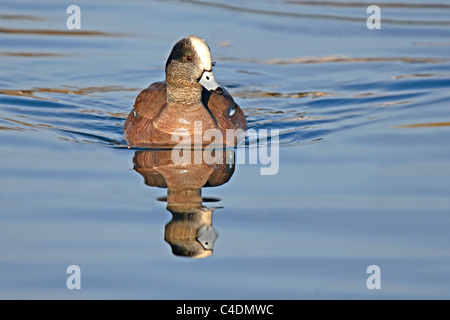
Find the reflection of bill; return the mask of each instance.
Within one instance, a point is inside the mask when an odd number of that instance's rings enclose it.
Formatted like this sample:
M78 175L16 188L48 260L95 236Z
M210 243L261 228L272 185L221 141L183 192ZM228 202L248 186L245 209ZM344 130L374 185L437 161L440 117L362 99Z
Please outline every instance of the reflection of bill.
M230 179L234 172L234 165L227 158L234 158L234 150L224 150L213 157L221 161L209 163L194 163L195 150L184 149L180 151L183 157L192 160L186 163L174 163L171 158L172 150L142 151L137 151L133 159L134 169L143 176L146 185L156 187L167 188L167 198L163 199L167 202L167 209L172 215L172 219L165 227L164 240L171 245L173 255L195 258L207 257L212 254L215 241L217 237L217 233L212 225L212 214L217 207L206 207L201 203L212 199L202 199L202 188L222 185Z

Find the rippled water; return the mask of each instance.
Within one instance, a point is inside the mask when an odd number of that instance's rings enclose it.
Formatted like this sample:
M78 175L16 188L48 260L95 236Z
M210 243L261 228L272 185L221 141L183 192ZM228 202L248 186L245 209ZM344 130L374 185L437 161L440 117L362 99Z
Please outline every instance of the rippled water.
M158 299L239 298L289 299L308 298L450 298L450 238L448 233L450 206L450 39L450 4L446 1L385 1L376 3L381 7L381 30L367 29L367 3L355 1L219 1L121 1L77 2L81 9L81 30L67 30L67 4L56 1L3 1L0 5L0 209L0 298L154 298ZM211 47L216 79L227 88L246 114L250 129L280 129L279 173L271 176L260 175L261 165L241 164L223 171L229 180L210 178L209 183L221 185L202 189L203 199L190 200L194 224L189 226L195 229L211 218L218 235L212 256L204 259L181 258L172 253L169 229L181 225L184 215L175 212L160 175L155 175L151 167L163 163L164 156L128 148L122 134L123 125L138 93L152 82L164 79L164 64L175 41L192 33L202 36ZM68 290L66 268L73 263L82 269L82 290ZM382 290L367 290L367 267L374 264L381 267ZM193 181L190 176L179 181Z

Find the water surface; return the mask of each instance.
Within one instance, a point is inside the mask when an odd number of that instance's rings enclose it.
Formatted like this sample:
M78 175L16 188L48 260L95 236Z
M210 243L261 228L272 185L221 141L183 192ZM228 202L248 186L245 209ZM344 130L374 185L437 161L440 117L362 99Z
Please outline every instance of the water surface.
M77 2L81 9L81 31L66 29L68 3L49 0L37 3L33 1L3 1L0 5L0 274L0 297L6 299L79 299L299 299L322 298L393 299L404 298L450 298L450 129L450 108L449 4L445 1L381 1L382 18L380 31L366 28L367 4L359 1L122 1ZM193 215L211 212L210 220L202 216L187 226L212 225L218 235L212 255L200 260L174 255L165 227L177 219L167 189L136 170L136 156L144 150L128 149L122 134L122 127L138 93L151 83L164 78L164 65L173 43L191 33L205 38L211 48L217 80L226 87L246 114L250 129L280 129L279 172L274 175L260 175L262 165L245 163L222 169L229 177L216 186L204 187L189 209ZM82 290L68 290L66 267L76 263L82 270ZM381 290L369 290L366 285L368 265L378 265L381 270Z

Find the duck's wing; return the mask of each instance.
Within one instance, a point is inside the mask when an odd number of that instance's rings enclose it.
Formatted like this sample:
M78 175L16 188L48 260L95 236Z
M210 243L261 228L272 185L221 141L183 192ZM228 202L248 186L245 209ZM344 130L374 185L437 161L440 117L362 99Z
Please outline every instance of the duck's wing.
M166 87L166 82L155 82L147 88L140 92L135 101L134 108L132 112L138 114L134 116L154 119L159 113L163 107L167 104Z
M207 105L212 114L216 120L220 128L231 129L240 129L247 130L247 125L246 118L242 110L233 99L231 95L224 89L221 95L214 92L208 92L204 93L203 103Z
M128 116L124 126L124 136L128 143L135 145L147 141L154 134L153 121L167 104L166 91L166 82L155 82L147 88L140 92L135 101L134 107Z

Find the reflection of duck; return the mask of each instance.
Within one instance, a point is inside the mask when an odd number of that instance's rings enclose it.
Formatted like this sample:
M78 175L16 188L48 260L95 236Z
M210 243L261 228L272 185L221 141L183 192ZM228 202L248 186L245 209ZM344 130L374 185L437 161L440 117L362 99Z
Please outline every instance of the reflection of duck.
M195 158L202 150L192 150L184 149L180 152L186 153L192 161L188 163L173 163L171 150L145 151L137 151L133 159L134 169L143 176L146 185L156 187L167 188L167 210L172 213L172 219L165 227L165 241L170 244L174 255L196 258L206 257L212 254L217 234L212 225L212 215L216 207L203 207L202 202L206 200L202 198L202 188L222 185L230 179L234 171L234 150L215 150L215 161L208 164L203 161L197 164L193 163Z
M212 71L212 65L210 51L208 45L201 39L195 36L190 36L179 41L175 44L167 60L165 69L167 81L154 83L140 93L136 99L133 111L129 115L124 126L124 135L129 144L136 146L149 144L154 146L173 144L172 137L176 130L187 130L192 137L194 133L203 135L207 129L219 129L222 134L222 142L228 144L235 144L236 140L225 141L227 129L235 130L240 129L245 130L247 125L244 113L234 101L229 93L225 90L215 81ZM212 139L205 139L202 144L209 144ZM199 132L198 123L201 123L201 131Z

